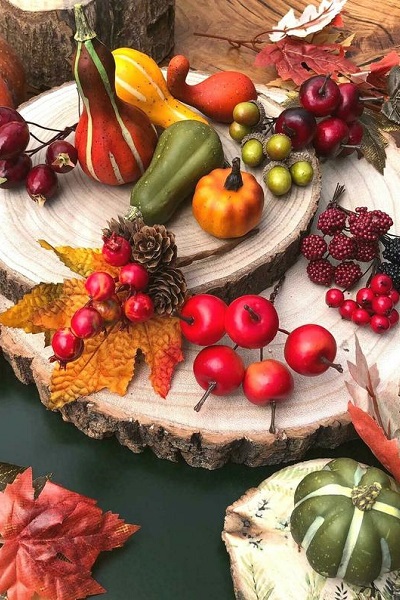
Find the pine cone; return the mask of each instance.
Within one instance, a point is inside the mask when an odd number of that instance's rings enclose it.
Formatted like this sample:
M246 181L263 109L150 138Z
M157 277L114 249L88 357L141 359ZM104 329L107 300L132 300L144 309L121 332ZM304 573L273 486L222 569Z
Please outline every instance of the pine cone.
M146 226L145 224L133 237L133 260L145 266L150 273L155 271L160 268L164 269L166 267L174 264L177 257L177 247L175 241L175 235L169 231L162 225Z
M127 219L119 215L118 219L111 219L108 223L108 227L102 230L103 236L108 238L114 232L118 235L122 236L129 241L132 246L135 234L144 226L144 220L138 217L132 220Z
M154 273L151 277L148 288L148 292L154 303L155 313L159 315L170 315L175 311L179 310L186 298L187 287L184 275L181 270L169 266Z

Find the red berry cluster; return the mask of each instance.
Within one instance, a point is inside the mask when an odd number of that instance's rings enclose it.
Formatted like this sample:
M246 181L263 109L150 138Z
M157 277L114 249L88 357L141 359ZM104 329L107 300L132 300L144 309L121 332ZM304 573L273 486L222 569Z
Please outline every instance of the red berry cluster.
M58 189L58 174L66 173L73 169L78 161L77 152L74 146L62 138L67 136L74 128L69 128L55 135L53 139L48 142L43 142L38 148L27 150L31 136L37 139L29 130L29 124L17 110L0 105L0 188L6 189L15 187L25 183L26 189L30 197L40 205L55 195ZM32 155L46 147L45 162L32 166Z
M286 134L291 138L293 149L300 149L310 144L314 147L317 156L324 158L332 158L338 156L346 156L354 152L361 143L363 136L363 127L359 120L364 108L365 99L361 98L358 86L351 82L338 84L328 76L316 75L306 80L300 87L299 96L300 107L293 107L285 109L279 116L275 124L275 132Z
M338 309L340 314L343 319L350 320L354 323L361 326L369 326L375 333L383 333L398 323L399 319L399 314L395 306L399 303L400 293L394 288L392 279L387 274L376 274L371 279L368 286L358 289L355 299L346 299L343 291L337 288L332 288L326 292L325 299L327 305Z
M210 393L220 397L229 394L241 385L245 396L250 402L259 405L271 404L272 412L270 432L275 433L275 412L276 402L288 398L294 389L294 381L290 369L302 375L311 376L319 375L332 366L341 371L341 366L333 363L337 348L335 340L331 333L323 327L315 324L307 324L299 327L290 333L279 328L279 317L272 301L257 295L243 295L234 300L228 305L219 298L210 294L200 294L191 297L183 306L180 316L182 332L186 339L197 345L205 346L197 355L193 364L194 375L198 383L206 392L194 409L198 412ZM279 330L287 335L284 350L285 362L273 359L263 359L261 350L274 339ZM252 363L246 367L237 351L238 347L250 349L260 349L260 361ZM234 343L234 347L218 343L225 334Z
M385 212L378 210L369 210L365 207L359 207L353 212L344 209L337 204L337 196L342 193L343 188L338 186L335 198L318 217L317 226L318 234L311 234L303 238L300 250L302 254L309 262L307 266L307 273L310 280L318 284L329 286L333 283L338 286L347 289L355 285L361 278L363 274L363 269L360 263L370 263L379 258L380 252L379 242L387 233L393 223L392 218Z
M112 326L121 320L121 326L127 326L129 322L138 323L149 320L154 315L154 307L153 300L145 291L149 281L149 275L147 270L143 265L131 261L131 247L126 238L113 234L103 242L102 252L106 262L113 266L121 267L117 279L104 271L96 271L89 275L85 281L85 288L89 298L87 303L72 315L70 326L58 329L54 334L52 340L52 347L54 354L50 359L51 363L57 360L64 369L66 364L79 358L84 350L84 341L106 331L108 327Z

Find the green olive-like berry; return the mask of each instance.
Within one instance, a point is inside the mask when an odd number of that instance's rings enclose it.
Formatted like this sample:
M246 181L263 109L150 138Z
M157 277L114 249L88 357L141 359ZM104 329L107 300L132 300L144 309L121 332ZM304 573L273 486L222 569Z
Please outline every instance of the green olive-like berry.
M256 126L260 119L260 112L258 107L255 103L248 101L238 103L233 110L233 119L238 123L251 127Z
M242 147L241 153L243 162L248 166L253 167L259 166L262 162L264 160L263 147L262 143L256 138L246 141Z
M286 135L281 133L277 133L270 136L265 143L264 150L267 155L271 160L278 161L286 159L289 155L292 149L292 144L290 138Z
M264 176L264 181L267 187L273 195L277 196L281 196L285 194L290 190L292 183L292 178L289 169L284 166L278 165L271 168Z
M290 173L292 177L293 182L297 185L303 187L307 186L312 180L314 175L314 170L312 164L308 161L303 160L295 163L290 167Z
M230 124L229 129L229 134L232 139L238 142L241 142L243 138L251 132L251 127L246 125L241 124L235 121L234 121Z

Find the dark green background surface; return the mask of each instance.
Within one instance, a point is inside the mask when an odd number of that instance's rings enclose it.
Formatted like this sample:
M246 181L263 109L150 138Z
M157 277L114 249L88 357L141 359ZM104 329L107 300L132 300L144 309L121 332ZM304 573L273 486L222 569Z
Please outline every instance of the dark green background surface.
M74 491L96 499L101 508L118 514L128 522L141 525L141 530L131 537L123 548L101 554L95 565L94 578L108 590L105 596L111 600L233 600L234 596L228 555L221 538L226 508L235 501L247 490L258 485L280 467L266 467L254 468L231 464L213 472L191 468L183 462L177 464L158 459L149 451L136 455L113 439L92 440L68 423L64 423L59 414L47 411L41 403L36 389L33 385L25 386L18 381L0 352L0 461L33 467L34 477L52 473L54 482ZM313 450L304 459L335 456L350 456L368 464L377 464L367 447L358 440L342 446L334 451Z

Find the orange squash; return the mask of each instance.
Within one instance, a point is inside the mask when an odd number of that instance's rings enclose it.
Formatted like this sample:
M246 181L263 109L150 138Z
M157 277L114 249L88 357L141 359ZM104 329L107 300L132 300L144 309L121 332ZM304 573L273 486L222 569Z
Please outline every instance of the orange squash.
M0 37L0 105L15 108L26 99L26 74L22 63L15 51L4 38Z
M251 173L240 171L240 158L235 158L232 162L232 169L223 168L215 169L200 179L195 189L192 202L193 215L203 230L217 238L235 238L243 236L259 224L261 220L264 204L264 192L262 187Z

